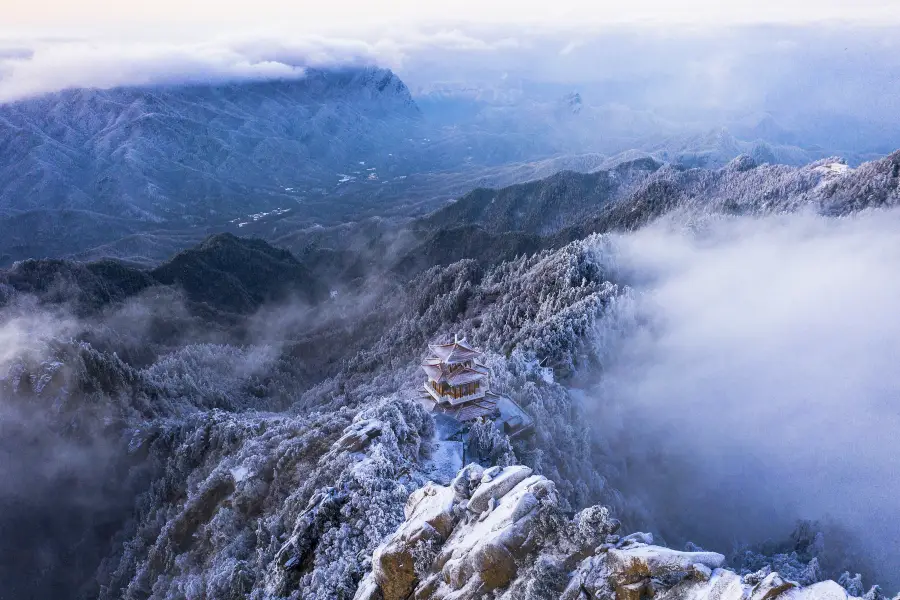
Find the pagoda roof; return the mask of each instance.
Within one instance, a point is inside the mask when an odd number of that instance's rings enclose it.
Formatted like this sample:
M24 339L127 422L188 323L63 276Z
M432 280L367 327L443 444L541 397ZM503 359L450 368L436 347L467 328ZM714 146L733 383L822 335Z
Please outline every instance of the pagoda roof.
M450 385L455 386L482 380L482 379L488 375L487 371L477 368L467 368L450 373L447 377L447 381Z
M454 386L481 380L489 375L487 368L476 363L472 367L454 368L450 368L438 359L428 359L421 366L431 380L438 383L446 382Z
M465 338L446 344L431 344L429 346L433 353L443 362L450 364L464 362L472 360L481 355L481 352L470 346Z
M422 365L423 369L431 380L436 382L440 382L444 379L444 374L443 370L439 364L430 364L427 362Z

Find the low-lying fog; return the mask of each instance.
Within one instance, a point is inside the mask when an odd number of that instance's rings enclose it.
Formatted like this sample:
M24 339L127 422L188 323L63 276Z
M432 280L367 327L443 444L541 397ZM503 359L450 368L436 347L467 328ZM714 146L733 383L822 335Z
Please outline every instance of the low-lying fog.
M637 291L637 301L616 318L638 319L599 384L585 392L598 432L623 470L615 485L644 509L643 525L655 528L672 544L689 540L725 551L737 542L785 538L798 518L823 520L834 530L845 529L859 544L827 535L825 544L845 544L844 552L865 552L881 583L897 587L900 540L900 457L897 433L900 429L900 328L900 211L865 213L851 218L831 219L805 214L772 217L715 220L689 228L660 225L617 239L617 269Z

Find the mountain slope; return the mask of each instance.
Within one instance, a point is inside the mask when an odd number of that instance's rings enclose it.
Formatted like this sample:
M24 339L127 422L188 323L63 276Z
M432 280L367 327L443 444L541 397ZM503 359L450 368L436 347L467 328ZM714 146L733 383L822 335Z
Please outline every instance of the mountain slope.
M100 90L73 90L0 106L0 209L82 209L150 222L193 221L214 217L232 217L296 201L284 187L311 187L325 180L336 181L338 170L387 150L405 139L405 129L416 122L420 114L404 84L390 71L373 68L312 70L301 80Z
M283 300L296 300L312 305L328 296L328 289L322 281L323 269L317 267L314 260L300 262L288 251L274 247L262 240L250 238L238 238L230 234L219 234L207 238L201 243L177 254L150 271L139 269L119 261L103 260L84 263L55 259L28 260L17 262L12 268L0 271L0 285L7 285L14 293L34 295L44 305L66 304L82 315L95 313L107 306L136 296L148 288L165 286L183 293L188 304L205 316L214 316L218 313L249 314L267 303Z
M77 248L98 246L113 242L127 236L140 233L151 229L153 224L85 210L55 209L36 209L0 216L0 267L6 266L14 260L48 256L55 257L65 256Z
M513 443L495 435L505 467L517 459L547 481L564 526L576 510L602 500L623 520L641 508L639 501L615 488L632 458L591 433L601 419L587 412L578 376L606 372L623 328L654 327L626 311L640 293L616 267L615 236L591 236L559 248L534 251L511 242L554 245L562 239L520 232L490 233L473 224L427 230L407 241L426 243L413 279L389 288L390 269L407 256L385 251L402 234L380 229L373 249L363 227L313 231L319 242L292 256L263 242L219 234L148 272L113 263L81 265L68 261L23 261L0 273L0 297L9 318L0 323L7 345L0 359L0 395L17 417L0 422L0 470L16 495L15 510L2 513L4 565L14 595L101 598L351 598L380 558L372 555L404 521L404 504L432 475L434 422L414 399L422 381L418 366L429 342L463 332L484 352L494 383L535 418L534 437ZM716 172L663 167L635 178L629 192L595 203L597 226L632 228L669 210L695 214L783 212L809 206L831 214L893 205L900 201L900 152L852 171L830 162L798 169L758 166L744 158ZM820 539L812 529L762 555L743 551L740 576L718 573L740 588L755 571L774 569L806 585L865 563L845 562L843 537ZM506 594L543 600L542 591L595 581L601 598L613 598L594 539L585 538L584 555L567 553L525 557ZM320 289L316 267L333 250L327 269L361 277L350 254L384 251L361 293L325 297L316 318L296 319L296 306L277 303L285 295ZM489 538L461 533L501 519L509 505L480 496L496 514L448 524L468 546ZM42 561L22 561L21 549L37 549L34 532L62 515L70 527L54 527L54 545L41 544ZM669 439L682 424L675 420L660 432L641 427L624 432L642 446L657 436ZM77 298L82 289L87 307L76 324L57 314ZM703 591L706 569L693 568L689 591ZM522 204L534 213L545 209L539 194L528 194ZM552 540L529 526L518 539ZM625 539L607 539L609 552L627 549ZM199 322L178 316L182 308L203 314ZM47 458L70 461L47 473ZM668 597L672 580L653 588ZM214 311L228 316L216 323L205 317ZM789 427L803 415L780 415ZM695 532L712 527L708 519L699 519ZM768 523L771 495L766 492L764 518ZM592 196L571 207L579 215ZM695 423L698 414L680 410L681 416ZM660 471L678 463L667 455ZM830 563L825 548L840 550ZM565 526L565 541L579 533ZM576 235L571 226L554 235ZM23 503L34 492L42 502ZM842 585L858 588L848 574ZM462 553L466 565L477 555Z
M565 172L540 180L499 189L478 189L416 222L416 226L428 229L474 226L491 233L518 232L542 235L552 246L582 238L592 233L633 229L672 211L695 214L756 214L791 211L807 206L827 214L845 214L852 211L894 205L900 202L900 151L852 169L838 159L826 159L801 167L760 163L743 154L720 169L688 168L678 165L661 165L650 159L627 162L614 169L584 174Z
M221 234L209 238L198 246L181 252L149 273L158 281L167 285L176 285L184 290L192 302L207 303L218 308L240 313L250 312L269 302L286 299L289 294L295 294L299 300L313 302L328 294L322 283L315 281L309 269L294 258L288 251L274 248L262 240L252 239L240 239L230 234Z
M564 171L543 179L500 189L477 189L420 221L422 225L430 227L450 227L462 225L477 225L488 231L496 233L515 231L546 235L571 225L595 213L619 194L626 192L633 181L642 179L659 168L660 164L648 158L626 162L612 169L586 173Z

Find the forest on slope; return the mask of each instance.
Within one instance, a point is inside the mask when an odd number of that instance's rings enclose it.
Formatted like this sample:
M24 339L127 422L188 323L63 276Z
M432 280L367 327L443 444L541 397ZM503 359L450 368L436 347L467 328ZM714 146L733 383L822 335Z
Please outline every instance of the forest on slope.
M403 520L405 499L428 480L435 425L415 399L426 343L462 332L486 353L496 389L516 399L535 420L534 436L516 441L487 435L484 452L497 464L523 463L555 483L565 512L603 502L628 529L649 528L671 545L694 542L726 554L734 569L756 571L765 564L806 579L839 578L859 596L858 581L895 587L889 501L868 487L889 471L892 414L884 410L894 383L888 365L863 350L876 346L889 358L897 338L885 325L896 289L896 205L900 198L900 152L852 170L833 160L798 168L756 164L744 157L717 171L639 164L610 173L627 180L610 193L610 174L563 174L508 190L478 191L416 223L313 231L280 249L262 240L218 234L150 269L113 261L24 260L0 272L3 502L3 578L12 597L184 598L350 598L371 566L372 553ZM833 432L836 444L858 444L869 465L816 462L838 450L816 437L823 427ZM781 314L770 306L791 289L820 310ZM377 421L378 440L362 448L353 443L354 426ZM845 495L815 498L825 481L857 481ZM885 509L882 523L852 512L861 499ZM843 365L815 388L805 375L824 366ZM795 324L772 348L754 335ZM602 193L568 183L592 177L605 180ZM720 368L720 385L708 387L703 364ZM709 284L723 277L736 288L732 296ZM763 423L778 437L778 443L754 435ZM839 427L833 418L855 410L855 421ZM774 374L770 385L750 385L761 372ZM796 476L798 463L823 479ZM786 501L773 509L773 493Z
M453 107L468 102L451 93L412 92L394 71L374 67L348 66L307 69L301 77L230 82L209 81L69 89L0 103L0 266L28 258L118 258L145 265L158 262L218 231L247 235L246 229L266 230L266 239L370 219L401 221L423 216L471 190L539 180L565 169L583 173L614 169L623 161L643 169L659 162L714 170L745 153L758 162L797 166L842 150L842 146L801 148L784 144L769 128L747 130L740 138L721 127L669 127L653 119L654 134L623 135L616 121L623 117L586 104L577 93L579 110L560 112L558 103L525 99L520 103L487 103L482 99L460 113ZM872 156L870 151L851 158L853 165Z

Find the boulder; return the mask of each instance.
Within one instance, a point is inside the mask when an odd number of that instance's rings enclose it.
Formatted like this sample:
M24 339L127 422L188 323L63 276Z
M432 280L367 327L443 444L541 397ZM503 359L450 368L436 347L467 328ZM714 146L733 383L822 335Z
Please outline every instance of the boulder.
M847 600L852 597L848 594L846 590L834 581L829 580L816 583L806 587L797 587L789 590L780 596L779 600Z
M603 548L599 554L583 561L563 595L563 600L578 600L582 591L590 600L639 600L664 594L671 590L673 600L681 598L684 593L693 599L698 584L722 587L722 582L715 577L724 563L724 555L710 552L682 552L658 546L648 545L638 540L653 540L649 534L633 534L622 538L614 548ZM733 577L739 589L743 590L738 575L728 572ZM734 600L738 600L743 594L742 590Z
M480 465L472 463L463 468L457 475L450 484L455 493L456 500L465 501L469 499L472 493L482 481L484 470Z
M457 518L454 512L455 495L452 490L446 487L431 483L413 492L408 499L404 509L407 529L414 529L418 526L418 522L424 522L431 526L445 538L450 535L455 525Z
M478 579L481 590L491 590L508 585L516 575L516 559L528 554L534 547L533 533L537 532L536 518L545 507L541 501L542 497L554 506L557 501L554 484L539 476L530 476L523 470L513 470L508 477L505 472L484 485L490 486L500 481L500 487L492 486L493 493L481 496L487 505L490 499L495 499L496 505L484 519L473 519L468 523L459 525L440 552L436 564L441 565L445 582L454 590L459 590L467 586L472 579ZM518 480L518 484L498 498L496 494L498 489L506 489L511 481L517 480L524 472L526 478ZM473 495L473 500L483 488L479 487Z
M496 471L484 473L481 483L472 494L467 506L468 509L476 513L480 513L487 510L490 498L499 499L508 493L520 483L531 475L533 470L528 467L516 465L501 470L495 467Z
M343 435L333 444L332 449L335 451L340 451L357 452L362 450L374 439L381 435L383 424L376 420L363 420L352 424L345 429Z
M682 552L662 547L638 544L618 549L609 550L607 560L614 585L626 585L636 583L648 578L661 578L682 573L693 574L697 572L695 565L706 567L705 573L701 572L701 579L707 579L710 570L720 568L724 563L725 559L723 555L711 552Z
M747 590L742 584L741 579L736 573L723 569L717 569L712 571L709 578L705 580L694 578L687 578L670 587L665 587L661 590L655 590L654 600L747 600Z
M609 571L606 553L584 559L573 575L562 595L560 600L613 600L614 592L609 583Z
M419 600L469 600L508 586L517 575L517 562L538 548L546 527L543 523L553 521L542 517L559 508L555 485L544 477L532 475L531 468L518 466L485 470L476 465L469 465L460 472L449 486L429 484L411 494L405 507L406 522L374 552L371 578L364 579L358 600L376 600L374 587L384 600L404 600L412 595ZM437 551L429 573L417 573L415 566L416 547L423 543ZM582 527L586 526L597 519L585 518Z
M773 572L764 577L759 583L755 585L751 591L750 600L771 600L788 590L797 587L797 584L791 581L784 580L779 574Z
M384 600L381 590L376 582L372 573L369 573L360 583L352 600Z

